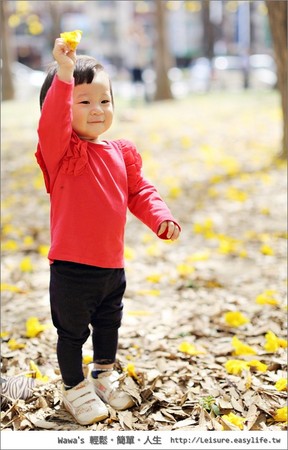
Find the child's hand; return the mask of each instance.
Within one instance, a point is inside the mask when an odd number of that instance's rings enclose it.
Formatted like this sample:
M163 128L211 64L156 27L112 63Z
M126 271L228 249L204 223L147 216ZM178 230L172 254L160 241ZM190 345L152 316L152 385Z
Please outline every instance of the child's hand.
M61 38L56 38L53 50L53 54L54 58L58 64L58 77L64 81L70 81L72 78L76 60L76 51L71 49L67 43Z
M179 237L180 231L179 227L173 222L171 221L163 221L160 226L157 234L159 238L166 239L175 240Z

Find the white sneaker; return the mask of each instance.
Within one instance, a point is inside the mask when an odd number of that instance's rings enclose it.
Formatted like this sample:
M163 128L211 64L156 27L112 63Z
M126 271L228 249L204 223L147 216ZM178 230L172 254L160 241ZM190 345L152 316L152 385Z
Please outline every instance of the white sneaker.
M107 418L109 414L106 406L100 399L96 394L92 384L88 380L84 380L76 386L70 389L66 390L63 385L62 391L63 403L67 411L69 411L78 423L82 425L87 425L103 420Z
M89 379L93 384L96 392L99 397L106 403L116 410L124 410L135 405L135 403L131 396L123 390L121 388L119 380L120 375L117 371L113 370L114 371L106 371L98 375L98 378L93 378L92 373L90 373Z

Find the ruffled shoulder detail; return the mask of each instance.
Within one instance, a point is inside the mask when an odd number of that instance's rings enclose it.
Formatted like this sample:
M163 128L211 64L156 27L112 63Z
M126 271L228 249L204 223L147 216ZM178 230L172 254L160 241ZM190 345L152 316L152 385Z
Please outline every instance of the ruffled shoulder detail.
M69 147L62 160L61 169L62 172L69 175L73 175L77 176L83 173L88 163L88 157L87 150L88 142L80 139L73 130Z
M42 155L41 150L40 144L38 144L36 153L35 154L36 159L42 171L44 179L44 181L47 193L50 193L50 179L48 171L44 160Z
M137 190L138 181L141 176L142 160L141 156L136 149L133 143L127 140L122 139L115 141L119 148L121 149L126 167L127 176L128 184L128 192L134 194Z

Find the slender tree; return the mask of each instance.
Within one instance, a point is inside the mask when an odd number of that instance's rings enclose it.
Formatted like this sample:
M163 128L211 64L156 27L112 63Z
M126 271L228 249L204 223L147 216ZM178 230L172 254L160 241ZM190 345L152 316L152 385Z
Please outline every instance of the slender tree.
M154 0L155 4L155 13L156 35L156 59L155 63L156 69L156 87L155 100L164 100L173 98L170 86L170 82L168 76L168 71L171 66L171 56L169 50L167 37L166 18L166 2L161 0Z
M10 47L10 42L9 30L7 25L8 17L7 0L1 0L1 50L2 66L1 70L2 100L10 100L14 98L14 89L11 68L12 51Z
M287 39L287 0L266 0L266 4L268 12L271 34L274 47L278 78L278 88L280 92L283 116L283 139L282 148L279 156L284 159L287 159L288 141L288 109L287 86L287 72L288 62Z

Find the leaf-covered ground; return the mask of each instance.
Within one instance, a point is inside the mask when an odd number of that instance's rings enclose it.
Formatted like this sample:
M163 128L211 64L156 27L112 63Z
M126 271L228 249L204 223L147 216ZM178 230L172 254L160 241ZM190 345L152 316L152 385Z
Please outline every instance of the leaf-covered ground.
M162 242L132 216L128 215L125 252L128 284L118 354L118 369L131 376L135 384L131 391L139 403L129 411L119 412L111 410L109 419L88 428L95 430L285 430L285 420L287 359L286 352L286 289L287 285L286 208L286 166L274 159L281 140L281 115L277 92L221 92L170 102L131 106L119 100L114 124L107 138L125 137L135 142L143 158L146 176L154 182L184 229L178 242ZM49 200L45 193L41 174L34 159L37 137L38 104L36 98L28 102L3 102L2 109L2 353L1 378L23 374L36 376L37 384L29 400L14 400L3 396L2 429L19 430L42 429L65 430L87 429L76 424L61 405L60 380L55 351L56 333L51 323L48 297L49 267L46 257L49 240ZM38 327L32 326L32 337L27 337L27 319L37 317ZM83 353L85 365L91 356L91 341L86 342Z

